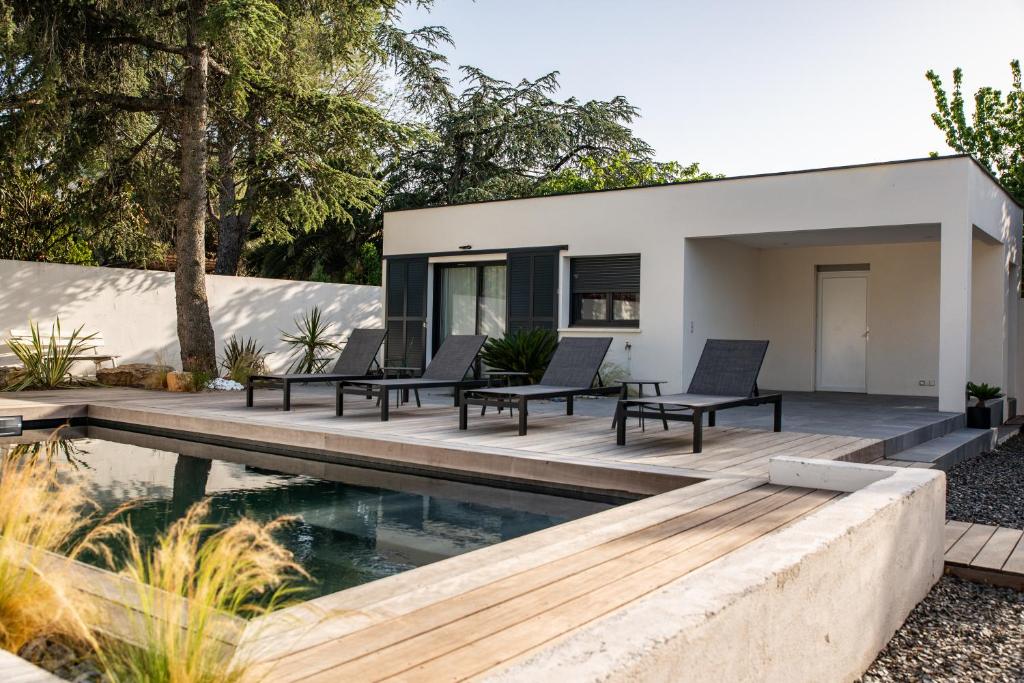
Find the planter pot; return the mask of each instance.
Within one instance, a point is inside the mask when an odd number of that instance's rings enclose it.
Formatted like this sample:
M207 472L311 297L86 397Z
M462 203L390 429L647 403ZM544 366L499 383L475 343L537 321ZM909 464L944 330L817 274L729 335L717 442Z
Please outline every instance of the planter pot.
M975 406L968 407L966 411L967 428L985 429L989 429L997 427L1002 424L1003 407L1003 403L1002 399L995 399L983 407Z

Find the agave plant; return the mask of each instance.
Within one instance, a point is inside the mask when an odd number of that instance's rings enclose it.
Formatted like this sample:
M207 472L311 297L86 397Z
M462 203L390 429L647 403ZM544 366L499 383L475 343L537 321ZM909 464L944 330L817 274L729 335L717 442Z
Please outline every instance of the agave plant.
M83 327L79 327L66 337L62 335L61 324L58 316L47 339L41 334L38 323L29 322L31 341L11 338L5 341L23 366L2 390L7 391L19 391L30 388L45 389L64 388L89 383L85 380L74 378L71 373L72 366L78 358L91 348L90 341L97 335L93 334L86 335L82 334Z
M539 329L517 331L502 338L488 339L481 352L480 357L487 366L495 370L528 373L530 382L535 383L539 382L545 371L558 343L557 335L549 330Z
M261 344L260 346L254 338L240 338L233 335L225 344L223 357L220 363L228 378L245 385L251 375L258 375L266 372L266 355Z
M290 347L291 361L288 373L310 374L322 372L331 359L331 356L339 350L338 344L329 337L329 331L334 323L324 322L320 308L315 306L308 312L304 313L302 317L296 319L297 332L293 333L282 332L282 341Z

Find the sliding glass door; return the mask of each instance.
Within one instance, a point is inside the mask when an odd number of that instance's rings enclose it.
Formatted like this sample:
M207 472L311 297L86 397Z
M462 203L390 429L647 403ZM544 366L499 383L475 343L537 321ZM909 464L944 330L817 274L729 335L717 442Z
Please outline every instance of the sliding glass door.
M435 282L437 286L435 316L436 323L434 352L450 334L485 334L491 337L503 337L506 329L506 267L504 263L482 263L478 264L439 264Z

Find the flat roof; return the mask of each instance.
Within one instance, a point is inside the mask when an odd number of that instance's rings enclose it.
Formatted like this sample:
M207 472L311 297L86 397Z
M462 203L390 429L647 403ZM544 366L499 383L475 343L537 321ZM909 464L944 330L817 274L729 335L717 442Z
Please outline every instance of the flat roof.
M1024 208L1024 204L1018 201L989 170L970 154L964 153L938 156L932 156L877 162L873 162L764 173L742 175L658 184L643 185L623 188L611 188L555 193L535 196L478 200L453 204L441 204L422 207L413 207L384 211L385 214L437 209L503 202L534 200L556 197L615 192L643 190L676 186L684 186L782 176L885 166L966 158L971 160L1017 207Z

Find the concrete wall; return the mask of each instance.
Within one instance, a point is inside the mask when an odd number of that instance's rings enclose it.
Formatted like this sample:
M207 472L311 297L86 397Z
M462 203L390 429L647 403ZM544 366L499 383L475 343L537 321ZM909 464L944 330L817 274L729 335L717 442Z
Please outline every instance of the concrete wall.
M107 343L104 351L121 356L119 362L154 362L158 359L180 368L174 302L173 273L0 260L0 336L6 337L11 329L25 329L29 319L43 323L45 330L58 315L65 330L85 325L85 332L100 332ZM287 366L285 347L280 341L281 330L294 330L294 318L317 304L327 320L335 322L333 330L339 337L356 327L382 327L382 307L379 287L289 281L207 275L207 287L219 354L224 341L233 334L256 338L271 355L268 359L271 370L280 370ZM0 363L12 362L12 357L0 355Z
M486 680L503 681L758 681L788 683L856 680L942 574L945 506L945 478L939 471L908 469L897 470L793 524L729 554L507 667ZM847 463L827 463L833 466L873 469Z
M688 381L704 338L750 329L748 294L804 275L762 269L756 282L748 276L752 253L735 251L736 263L705 246L697 259L685 253L702 237L737 239L755 250L771 250L758 242L767 236L798 250L843 245L851 248L836 258L849 263L856 244L872 254L905 253L915 257L908 273L894 256L887 281L872 283L879 308L895 325L888 330L872 324L872 347L881 353L872 362L868 391L895 393L942 393L945 410L963 409L963 384L975 369L977 376L992 376L990 327L972 343L973 288L993 286L994 279L972 288L972 265L995 273L994 257L974 263L971 246L974 230L1003 249L1001 272L1020 263L1021 209L967 157L950 158L745 178L693 184L488 203L390 213L385 216L384 253L390 255L454 252L470 244L463 258L480 251L563 245L560 301L565 335L614 335L612 360L628 363L630 372L670 380L669 390L680 390ZM569 256L641 253L641 317L639 330L584 329L564 326L569 296L565 269ZM807 334L815 289L812 277L795 308L800 328L799 358L779 356L781 344L772 344L764 386L810 389L813 376L813 333ZM986 325L1002 326L1001 385L1014 385L1016 307L1003 280L1004 299ZM938 259L890 244L873 248L881 242L907 242L884 235L888 231L914 231L924 226L927 240L942 245ZM773 321L782 325L794 307L776 302L772 306ZM711 271L700 263L717 263L725 276L712 284ZM937 387L920 388L916 381L935 378ZM922 308L903 305L921 300Z

